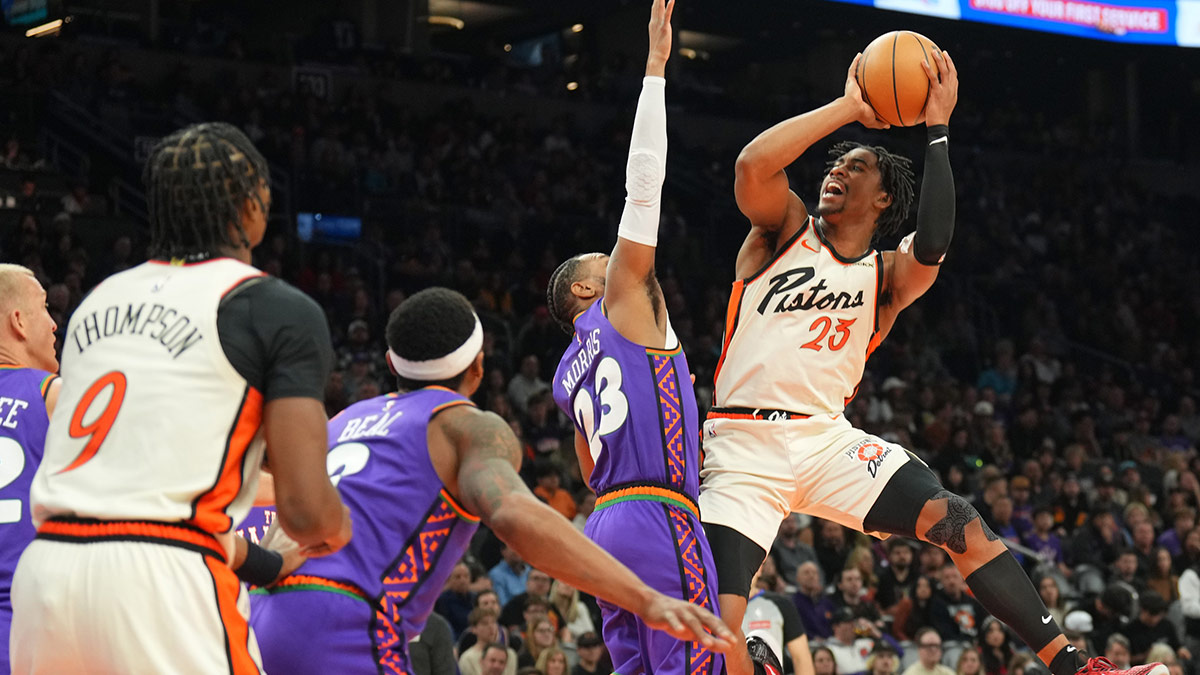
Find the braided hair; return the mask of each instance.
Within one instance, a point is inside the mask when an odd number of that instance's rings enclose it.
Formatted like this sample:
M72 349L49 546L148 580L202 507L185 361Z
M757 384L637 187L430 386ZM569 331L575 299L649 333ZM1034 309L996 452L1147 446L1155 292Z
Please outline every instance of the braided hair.
M214 122L196 124L180 129L160 141L151 152L142 175L147 192L152 255L160 257L183 257L213 253L222 248L249 247L249 241L241 223L241 210L246 199L256 199L265 215L267 209L259 193L260 188L269 184L269 168L265 159L241 131L229 123ZM231 224L236 230L236 236L231 233Z
M574 256L566 260L552 273L547 286L547 305L550 315L560 328L569 335L574 333L573 321L576 313L575 299L570 289L573 283L578 280L579 269L582 262L586 257L598 255L594 253L588 253Z
M893 200L881 213L878 219L877 235L889 235L895 233L906 219L914 201L915 180L911 160L906 157L892 153L881 146L872 146L850 141L841 141L830 148L826 171L830 170L838 158L855 149L861 148L869 151L876 155L883 189Z

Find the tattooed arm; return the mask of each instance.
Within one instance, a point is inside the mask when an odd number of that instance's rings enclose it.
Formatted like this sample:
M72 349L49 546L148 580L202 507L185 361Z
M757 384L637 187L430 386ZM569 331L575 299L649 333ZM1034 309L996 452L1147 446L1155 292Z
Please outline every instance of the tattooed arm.
M431 453L440 476L466 509L479 516L499 537L536 568L587 593L601 597L643 617L650 626L687 641L698 641L721 652L730 646L731 634L719 619L699 607L661 595L642 582L631 571L577 531L563 516L533 496L516 472L521 460L520 446L506 423L498 416L466 405L447 409L430 422L429 436Z

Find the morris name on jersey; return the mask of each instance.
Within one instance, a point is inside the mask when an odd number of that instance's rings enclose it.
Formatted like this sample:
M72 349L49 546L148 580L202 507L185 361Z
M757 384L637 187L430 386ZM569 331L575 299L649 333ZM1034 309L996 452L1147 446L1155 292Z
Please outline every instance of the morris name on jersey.
M94 311L84 316L71 335L79 353L105 338L116 336L143 336L159 343L176 358L203 339L203 335L190 318L177 310L158 303L142 303L110 306L102 311Z
M581 377L588 372L595 357L601 350L601 328L594 328L582 343L582 348L565 371L561 383L564 391L569 395L573 392Z

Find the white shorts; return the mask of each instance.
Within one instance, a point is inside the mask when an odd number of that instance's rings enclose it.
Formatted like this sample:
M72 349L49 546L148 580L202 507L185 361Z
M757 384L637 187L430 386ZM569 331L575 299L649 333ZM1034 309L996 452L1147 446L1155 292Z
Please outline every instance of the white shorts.
M784 516L794 511L830 520L859 531L864 531L863 520L894 473L913 457L903 448L853 427L842 415L819 414L805 419L774 420L715 418L703 422L703 462L699 503L703 522L726 526L743 534L769 552Z
M37 539L24 551L14 575L12 593L14 614L10 640L12 674L104 673L257 674L262 672L258 646L248 624L249 604L246 592L226 563L215 557L177 546L131 541L96 541L81 543Z

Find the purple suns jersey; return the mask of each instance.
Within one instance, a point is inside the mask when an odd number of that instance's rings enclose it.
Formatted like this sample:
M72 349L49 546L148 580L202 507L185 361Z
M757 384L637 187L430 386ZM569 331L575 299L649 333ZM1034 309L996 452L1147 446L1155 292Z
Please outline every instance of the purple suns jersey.
M699 434L697 407L686 359L678 343L671 351L640 346L623 337L606 318L601 300L579 315L574 322L575 333L558 366L553 383L553 395L558 406L571 417L577 430L587 439L594 466L588 484L598 494L626 485L663 485L696 499L699 491ZM672 331L668 331L668 343L677 342Z
M0 611L11 612L10 595L12 578L20 555L36 535L29 509L29 486L43 456L48 420L44 397L56 375L40 370L0 364ZM7 651L7 630L0 637L4 642L2 653ZM2 669L8 668L6 659Z
M295 573L300 576L313 576L353 585L365 592L384 621L377 628L385 631L396 630L409 638L419 635L444 585L478 527L479 519L467 513L445 489L430 459L427 443L427 426L434 414L457 405L473 404L455 391L439 387L429 387L401 394L390 394L352 404L328 423L327 469L351 515L355 533L346 547L333 555L309 560ZM397 648L406 646L406 638Z

